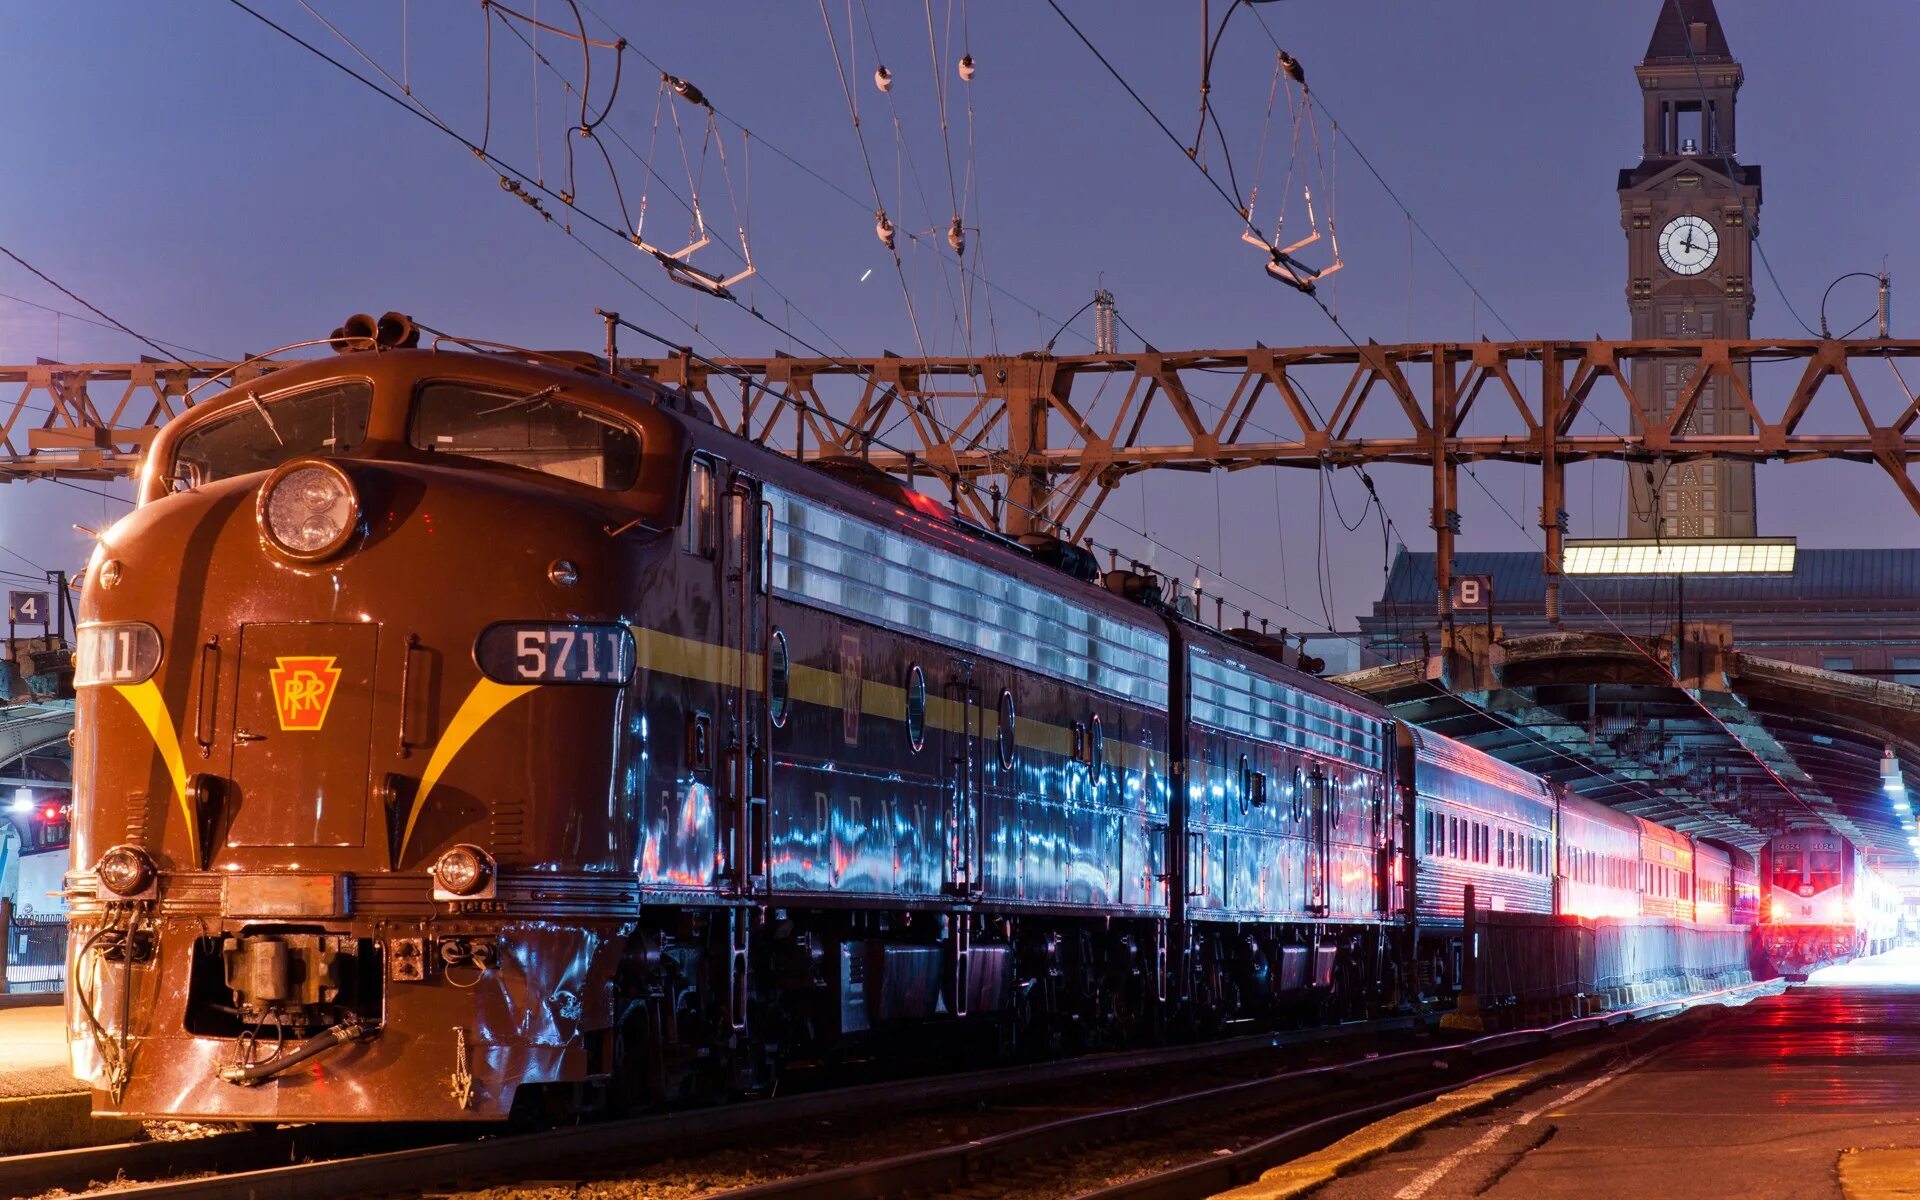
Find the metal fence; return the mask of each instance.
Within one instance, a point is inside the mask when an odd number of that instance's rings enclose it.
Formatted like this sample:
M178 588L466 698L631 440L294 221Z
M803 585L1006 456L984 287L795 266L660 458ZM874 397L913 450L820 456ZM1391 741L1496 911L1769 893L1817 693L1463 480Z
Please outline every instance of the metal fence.
M0 902L0 964L4 965L5 986L0 991L13 993L58 992L65 988L68 927L65 917L59 914L37 914L32 909L13 910L11 904Z
M1584 1007L1607 1007L1662 996L1678 996L1730 986L1750 980L1750 932L1746 927L1706 926L1664 918L1617 918L1585 919L1484 912L1476 913L1477 954L1467 980L1481 1005L1552 1008L1577 999Z

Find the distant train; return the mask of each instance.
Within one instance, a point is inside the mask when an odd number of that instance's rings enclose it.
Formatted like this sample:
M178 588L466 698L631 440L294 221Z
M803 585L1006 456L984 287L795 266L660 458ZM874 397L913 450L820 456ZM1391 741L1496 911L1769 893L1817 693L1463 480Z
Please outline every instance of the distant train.
M1315 1020L1390 1009L1455 987L1464 885L1492 910L1748 923L1757 897L1750 859L1586 801L1297 669L1293 651L1259 632L1204 628L1163 604L1158 582L1046 537L1009 541L857 460L804 465L717 427L692 399L584 356L385 349L302 364L242 382L169 422L146 455L136 510L100 537L81 600L69 1027L75 1065L102 1113L247 1121L470 1120L764 1087L785 1061L888 1030L933 1039L960 1018L1049 1049L1208 1031L1236 1019Z
M1803 978L1819 968L1892 949L1898 937L1903 902L1896 888L1868 867L1857 848L1832 831L1801 830L1774 838L1762 852L1762 870L1769 886L1756 939L1759 952L1770 970L1788 978Z

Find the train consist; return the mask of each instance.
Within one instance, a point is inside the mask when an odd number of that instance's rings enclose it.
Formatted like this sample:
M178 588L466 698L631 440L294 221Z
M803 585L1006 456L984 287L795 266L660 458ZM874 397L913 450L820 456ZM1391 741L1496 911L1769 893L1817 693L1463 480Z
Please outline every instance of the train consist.
M1255 632L1211 630L1173 613L1149 575L1107 571L1072 545L1005 540L859 461L803 465L717 428L693 401L584 357L386 348L298 365L237 386L164 427L144 464L137 509L100 537L82 592L69 1020L74 1062L101 1112L230 1120L456 1120L724 1092L768 1080L783 1061L875 1034L965 1022L1046 1047L1201 1033L1235 1019L1324 1019L1392 1006L1451 987L1466 884L1494 910L1750 923L1757 898L1751 859L1580 799L1298 670L1288 648Z
M1773 973L1800 980L1816 969L1891 949L1898 939L1902 900L1896 888L1867 866L1859 850L1840 836L1828 831L1801 830L1775 837L1762 852L1761 865L1768 888L1756 941L1759 954Z

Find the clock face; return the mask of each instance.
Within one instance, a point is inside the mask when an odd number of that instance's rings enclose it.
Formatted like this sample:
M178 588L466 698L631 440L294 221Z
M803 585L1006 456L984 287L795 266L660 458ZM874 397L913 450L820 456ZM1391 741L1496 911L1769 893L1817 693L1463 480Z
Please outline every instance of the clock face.
M1673 218L1662 230L1659 239L1659 251L1663 263L1670 272L1685 276L1697 275L1712 265L1718 254L1718 237L1711 224L1695 214Z

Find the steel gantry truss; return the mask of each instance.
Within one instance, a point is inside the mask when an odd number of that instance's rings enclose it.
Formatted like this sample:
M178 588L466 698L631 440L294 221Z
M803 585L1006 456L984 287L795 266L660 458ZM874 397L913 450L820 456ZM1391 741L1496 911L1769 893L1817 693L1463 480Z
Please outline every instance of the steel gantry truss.
M1558 570L1565 531L1565 467L1602 458L1634 462L1843 460L1878 464L1920 514L1920 491L1907 469L1920 453L1920 410L1901 364L1920 357L1920 342L1883 340L1591 341L1334 346L1063 356L1040 354L988 358L740 359L716 362L693 355L630 361L630 367L701 394L720 421L755 439L780 437L803 454L857 454L893 472L924 469L976 485L955 490L955 503L1012 534L1040 530L1079 541L1122 479L1146 470L1230 471L1268 465L1316 468L1405 462L1431 468L1439 607L1444 617L1458 516L1458 469L1479 460L1527 463L1540 468L1549 617L1558 617ZM1745 414L1752 432L1703 432L1697 417L1717 380L1723 406ZM1674 367L1672 392L1634 379L1666 380L1666 371L1635 372L1635 364ZM1861 386L1868 365L1887 373L1876 388ZM1336 397L1330 411L1321 410L1314 395Z
M693 353L619 360L623 369L691 390L727 427L807 457L853 454L891 471L942 476L968 515L1014 534L1041 531L1080 541L1121 480L1146 470L1237 470L1266 465L1318 468L1406 462L1431 469L1439 605L1446 605L1461 465L1491 460L1539 467L1550 614L1555 616L1567 464L1596 459L1675 463L1699 459L1794 462L1840 460L1877 464L1920 514L1920 490L1907 469L1920 453L1920 406L1907 383L1920 342L1881 340L1606 341L1595 340L1334 346L1086 355L1029 354L972 358L765 358L714 360ZM192 389L234 367L225 362L0 366L0 415L0 479L131 475L158 425L187 407ZM1697 419L1717 380L1721 405L1745 416L1706 433ZM283 364L256 362L235 374L244 379ZM1635 371L1635 364L1675 367L1674 371Z

